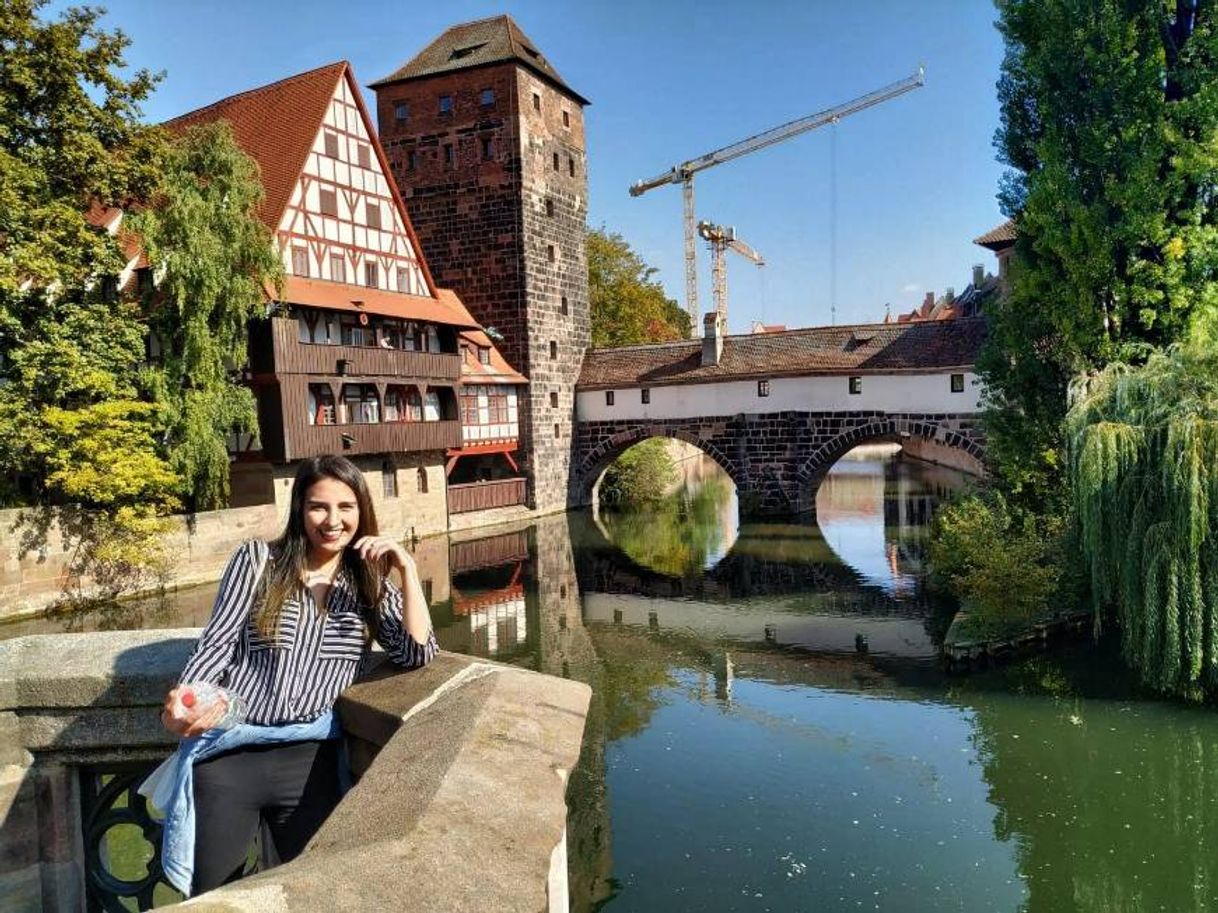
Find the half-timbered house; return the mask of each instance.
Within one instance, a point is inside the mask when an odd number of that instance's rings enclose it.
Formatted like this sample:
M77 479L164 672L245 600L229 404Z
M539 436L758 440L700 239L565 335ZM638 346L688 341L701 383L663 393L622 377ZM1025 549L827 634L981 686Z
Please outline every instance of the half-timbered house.
M445 456L462 445L458 384L463 371L459 334L479 329L452 295L435 287L348 62L339 62L228 98L168 122L173 131L224 119L231 124L238 144L257 162L266 194L259 213L273 233L287 276L282 292L274 295L270 318L251 327L248 369L260 412L258 439L239 442L234 465L234 505L285 499L296 460L325 453L342 453L353 458L369 478L386 531L420 534L447 528Z

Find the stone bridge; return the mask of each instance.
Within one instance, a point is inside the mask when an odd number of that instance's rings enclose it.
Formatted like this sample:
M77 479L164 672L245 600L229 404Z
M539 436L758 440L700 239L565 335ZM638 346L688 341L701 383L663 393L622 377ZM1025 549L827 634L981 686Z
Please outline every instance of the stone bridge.
M570 480L572 503L590 505L603 470L631 446L653 437L672 437L692 444L714 459L734 480L744 516L793 515L813 510L816 486L833 463L858 444L896 442L914 456L951 465L977 475L984 474L985 439L979 421L981 388L972 368L986 332L983 318L913 324L817 328L787 332L723 337L719 323L708 315L704 340L588 351L579 383Z

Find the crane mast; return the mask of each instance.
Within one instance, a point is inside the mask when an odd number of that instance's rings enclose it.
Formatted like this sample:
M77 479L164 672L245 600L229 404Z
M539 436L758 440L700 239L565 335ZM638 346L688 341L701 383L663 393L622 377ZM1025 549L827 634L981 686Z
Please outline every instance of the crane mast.
M708 242L712 252L713 295L715 309L725 326L728 315L728 297L725 252L729 249L751 261L759 268L765 266L765 261L761 254L737 237L734 228L717 225L707 221L700 221L697 226L698 234Z
M696 335L698 326L697 284L695 237L694 175L698 172L770 146L823 126L836 123L843 118L904 94L924 85L924 68L920 66L915 74L852 100L779 126L684 162L648 180L641 180L629 187L629 194L636 197L658 187L670 184L681 184L683 195L684 249L686 292L686 307L691 319L691 333Z

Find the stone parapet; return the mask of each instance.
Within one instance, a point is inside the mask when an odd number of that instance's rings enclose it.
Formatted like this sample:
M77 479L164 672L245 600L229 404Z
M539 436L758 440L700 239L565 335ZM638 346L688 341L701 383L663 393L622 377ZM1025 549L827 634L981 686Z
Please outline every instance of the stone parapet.
M207 910L369 910L408 906L413 910L566 910L565 795L567 774L577 762L591 691L585 684L453 654L442 654L426 668L405 673L385 661L341 697L339 708L358 782L296 861L188 901L183 906ZM164 757L173 742L159 727L158 707L193 646L197 630L30 636L0 643L0 803L6 813L0 839L0 895L15 903L6 910L83 910L84 880L79 768L93 763Z

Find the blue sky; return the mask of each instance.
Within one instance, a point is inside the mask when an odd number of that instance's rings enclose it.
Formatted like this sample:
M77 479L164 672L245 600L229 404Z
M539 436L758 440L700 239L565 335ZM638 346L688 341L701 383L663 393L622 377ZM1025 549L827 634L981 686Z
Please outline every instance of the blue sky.
M129 63L167 72L144 112L158 120L339 58L349 59L363 85L388 74L453 23L509 12L572 86L593 103L588 110L589 223L619 232L655 267L670 296L684 303L680 193L674 185L632 199L627 186L678 163L762 130L856 97L926 67L926 87L842 121L697 176L698 217L730 225L768 260L763 270L729 254L730 329L740 333L754 319L799 326L830 323L831 149L836 143L836 322L880 321L889 302L895 312L918 305L926 291L963 290L975 262L994 270L993 256L970 241L1002 220L994 197L1001 170L991 142L999 121L995 89L1002 49L988 0L816 0L742 3L723 0L624 0L580 3L527 0L491 4L466 0L429 4L383 0L261 0L187 3L183 0L110 0L106 22L130 34ZM710 256L699 241L700 305L710 307Z

